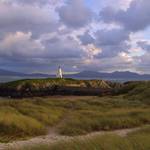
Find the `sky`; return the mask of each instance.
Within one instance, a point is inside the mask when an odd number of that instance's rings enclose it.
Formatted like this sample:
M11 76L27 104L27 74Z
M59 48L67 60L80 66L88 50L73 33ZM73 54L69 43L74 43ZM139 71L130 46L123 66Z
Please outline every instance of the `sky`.
M65 72L79 72L84 70L88 70L104 72L123 71L131 71L141 73L150 73L150 0L0 0L0 68L14 71L34 73L40 72L41 73L54 73L59 66L61 66Z

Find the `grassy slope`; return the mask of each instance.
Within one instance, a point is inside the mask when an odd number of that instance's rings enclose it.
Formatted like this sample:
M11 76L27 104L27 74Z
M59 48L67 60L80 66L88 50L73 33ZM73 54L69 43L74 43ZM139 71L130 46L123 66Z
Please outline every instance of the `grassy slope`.
M63 142L56 143L52 145L40 145L33 147L27 147L24 149L33 150L73 150L149 150L150 148L150 126L147 126L140 130L133 133L131 133L126 137L121 137L116 135L108 134L101 136L90 137L87 139L76 139L66 142L61 141Z
M65 112L64 108L56 109L56 107L52 107L49 105L45 104L45 102L37 99L33 99L32 101L30 100L1 100L0 103L0 141L3 142L21 138L31 137L46 134L47 132L47 126L52 126L56 124L63 116Z
M83 80L67 79L60 79L54 78L56 79L48 78L46 79L30 79L14 81L12 82L4 83L0 85L1 88L8 88L17 89L19 90L23 88L30 87L31 89L35 89L51 87L56 85L57 86L62 86L79 87L83 87L100 88L112 88L119 87L122 85L118 83L107 82L109 81L97 80Z
M126 100L120 96L118 97L81 97L75 98L77 97L64 98L37 98L18 100L0 100L0 117L1 115L0 124L0 141L3 142L12 140L45 134L47 133L47 127L57 126L55 124L59 124L57 130L60 134L67 135L79 135L84 134L95 131L104 130L110 130L126 128L134 127L142 125L150 122L150 108L148 104L140 101L134 101Z
M3 142L12 140L20 138L30 137L45 134L47 133L47 127L51 127L57 125L55 124L60 124L57 130L60 134L67 135L79 135L84 134L95 131L104 130L110 130L126 128L134 127L150 123L150 102L149 98L150 88L150 82L132 82L125 85L119 92L125 96L100 97L96 97L74 98L71 97L66 99L40 98L32 98L32 101L30 98L21 100L0 100L0 141ZM35 82L37 88L37 85L44 86L49 83L48 80L52 83L53 79L47 79L43 80L25 80L13 82L4 85L17 87L25 82L25 84L32 83L33 86ZM54 82L63 84L64 82L73 86L75 82L80 82L82 86L81 81L69 79L67 79L67 82L59 79L55 79ZM68 118L62 122L63 118ZM98 83L95 80L94 83ZM94 85L92 80L92 85Z
M112 130L116 129L129 128L139 126L145 123L149 123L150 121L150 112L149 105L144 105L146 104L137 101L131 102L133 101L128 101L124 99L121 97L105 97L101 98L97 98L90 100L84 100L80 101L72 102L72 106L73 112L69 115L69 119L60 127L59 131L61 134L68 135L75 135L84 134L95 131L104 130Z
M127 97L128 98L134 100L140 100L146 102L150 104L150 82L142 82L144 83L139 83L134 89L128 92Z
M0 141L4 142L20 138L25 138L45 134L47 133L47 127L55 126L58 124L57 128L57 132L64 135L77 135L84 134L95 131L104 130L110 130L134 127L139 126L150 123L150 109L149 105L150 99L149 100L150 94L150 82L132 82L125 85L121 90L117 91L117 94L124 94L123 96L103 97L79 97L49 98L37 98L17 100L0 100ZM115 135L106 135L101 137L97 137L93 139L89 139L88 141L82 141L76 140L72 142L68 142L64 144L64 142L55 145L51 148L52 150L59 149L74 150L82 150L84 146L84 150L94 149L113 150L125 150L125 148L129 150L150 150L150 127L148 127L139 132L132 134L125 138L120 137ZM36 87L44 85L47 85L47 80L50 80L50 83L53 83L50 78L45 80L24 80L5 84L5 85L17 88L20 84L25 82L25 84L32 83L33 86L36 81ZM80 81L69 79L70 85L74 87L76 81L81 83L76 83L83 86ZM46 146L36 147L36 149L41 149L46 150L51 147L45 145ZM92 80L92 85L95 86L95 85ZM64 81L60 81L61 83L64 84Z
M125 94L125 98L127 99L134 100L139 100L150 104L150 81L140 81L138 82L130 82L128 83L122 88L118 91L118 94Z

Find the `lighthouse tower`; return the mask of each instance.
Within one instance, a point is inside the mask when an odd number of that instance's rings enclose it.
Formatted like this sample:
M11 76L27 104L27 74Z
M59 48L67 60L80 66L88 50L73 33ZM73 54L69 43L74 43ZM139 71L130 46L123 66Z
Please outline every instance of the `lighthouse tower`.
M61 67L59 66L56 76L58 78L63 78L63 75Z

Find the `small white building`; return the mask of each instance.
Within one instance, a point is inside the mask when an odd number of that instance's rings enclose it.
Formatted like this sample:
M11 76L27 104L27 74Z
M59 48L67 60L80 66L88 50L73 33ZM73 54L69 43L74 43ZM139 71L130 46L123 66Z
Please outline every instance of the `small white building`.
M63 73L61 67L59 66L56 76L58 78L63 78Z

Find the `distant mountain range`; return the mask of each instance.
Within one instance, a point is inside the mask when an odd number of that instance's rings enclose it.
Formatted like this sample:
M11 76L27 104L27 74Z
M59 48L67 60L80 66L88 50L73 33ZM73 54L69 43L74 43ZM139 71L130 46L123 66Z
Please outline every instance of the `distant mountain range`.
M7 77L11 76L12 78L12 76L25 77L48 77L51 75L38 73L29 74L17 72L7 70L1 69L0 70L0 76L9 76Z
M132 72L127 71L123 72L116 71L116 72L109 73L105 73L94 71L83 71L75 74L71 74L63 75L67 78L71 78L86 79L97 79L114 80L150 80L150 74L140 74ZM0 77L5 77L3 76L12 77L29 78L46 78L50 77L53 78L56 76L54 75L45 74L37 73L29 74L16 72L12 71L4 70L5 69L0 69Z
M94 71L85 71L75 74L73 74L72 77L87 78L101 78L106 79L104 78L109 79L141 79L150 80L150 74L140 74L128 71L122 72L117 71L110 73L105 73Z

